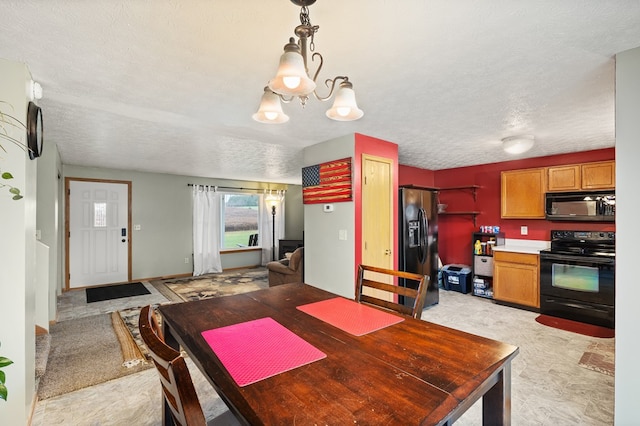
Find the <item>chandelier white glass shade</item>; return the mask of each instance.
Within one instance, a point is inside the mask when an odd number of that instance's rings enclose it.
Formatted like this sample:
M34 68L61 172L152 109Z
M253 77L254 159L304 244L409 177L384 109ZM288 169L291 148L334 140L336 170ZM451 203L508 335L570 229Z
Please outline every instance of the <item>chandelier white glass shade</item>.
M252 118L257 121L265 123L271 123L278 124L287 122L289 118L283 111L281 106L280 99L269 87L265 87L261 102L258 111L252 115Z
M285 51L281 57L276 76L269 82L268 87L275 93L285 96L303 96L311 94L316 88L316 83L308 77L305 62L300 52L299 46L295 43L295 39L292 37L284 48Z
M279 102L290 103L294 98L298 98L303 108L311 95L321 101L329 100L338 86L333 106L325 113L328 118L339 121L351 121L359 119L365 114L358 108L353 87L347 76L339 76L324 81L329 93L324 97L319 95L316 90L317 86L316 82L323 65L323 56L317 52L312 53L311 61L319 60L319 66L311 79L308 70L308 53L315 51L314 36L320 27L311 24L309 17L308 6L313 4L317 0L290 0L301 8L300 18L301 24L295 28L294 32L298 39L291 37L286 45L275 77L269 81L261 102L258 112L252 115L254 120L264 123L284 123L290 118L283 113Z
M503 146L503 150L508 153L516 155L526 152L532 148L534 144L534 137L530 135L522 135L520 136L515 136L509 137L502 139Z
M363 111L358 108L355 98L355 92L353 91L352 84L348 81L343 81L340 85L340 87L336 95L333 105L326 113L327 117L339 121L351 121L359 119L364 115Z

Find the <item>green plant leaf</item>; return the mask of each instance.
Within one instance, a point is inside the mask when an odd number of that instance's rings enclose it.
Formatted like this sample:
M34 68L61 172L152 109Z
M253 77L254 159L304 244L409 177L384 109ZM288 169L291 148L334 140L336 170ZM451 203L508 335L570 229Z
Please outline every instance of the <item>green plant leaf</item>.
M8 392L6 387L4 384L0 384L0 399L7 400L7 396Z
M13 177L11 173L7 172L3 172L1 176L2 176L3 179L12 179Z
M12 187L9 190L9 192L13 194L18 195L20 194L20 190L18 188Z
M13 364L13 361L5 357L0 357L0 368L5 367L9 365Z
M4 384L6 380L6 377L4 372L0 370L0 384Z
M19 195L15 195L11 198L14 200L19 200L23 198L23 196Z

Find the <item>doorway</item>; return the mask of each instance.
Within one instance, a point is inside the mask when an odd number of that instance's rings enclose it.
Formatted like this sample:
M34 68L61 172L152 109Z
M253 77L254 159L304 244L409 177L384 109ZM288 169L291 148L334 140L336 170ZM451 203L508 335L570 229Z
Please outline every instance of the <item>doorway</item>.
M125 181L66 178L65 205L66 218L65 223L66 270L65 281L65 290L105 284L127 282L131 281L131 240L130 236L131 224L131 182Z

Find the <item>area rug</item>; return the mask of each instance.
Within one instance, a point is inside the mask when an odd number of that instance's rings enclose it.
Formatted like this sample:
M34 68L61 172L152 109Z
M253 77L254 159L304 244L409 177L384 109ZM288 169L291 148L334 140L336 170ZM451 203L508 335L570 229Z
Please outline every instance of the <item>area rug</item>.
M51 343L48 361L46 370L39 383L38 390L38 396L40 400L46 399L138 372L151 367L150 363L140 362L130 367L124 366L125 360L117 333L122 333L122 325L114 324L111 313L91 316L59 322L50 327ZM121 329L116 333L116 327Z
M86 295L87 303L91 303L95 302L115 299L136 296L150 294L150 291L140 282L106 286L87 288L86 291Z
M126 328L128 336L131 338L130 341L135 343L136 349L143 359L149 360L149 356L148 351L140 334L138 326L139 318L141 307L135 307L122 310L115 313ZM155 314L159 325L162 326L162 317L156 312ZM156 304L151 306L154 310L160 305Z
M547 326L593 337L606 338L613 338L615 335L615 330L590 324L570 320L546 315L540 315L534 319L539 323Z
M164 285L176 294L184 301L192 301L238 294L268 288L268 270L265 268L251 268L217 274L209 274L199 277L164 280L160 282L152 281L152 285L157 288Z
M615 376L615 344L613 340L606 340L604 341L591 343L579 361L579 366L611 376Z
M262 268L250 268L216 274L209 274L205 276L151 281L152 285L171 302L166 303L192 301L238 294L259 290L268 287L268 269ZM144 358L148 360L148 351L140 335L138 327L139 314L141 307L135 307L118 311L119 317L125 325L132 340L138 347ZM157 315L160 325L162 316ZM158 308L157 304L152 308Z

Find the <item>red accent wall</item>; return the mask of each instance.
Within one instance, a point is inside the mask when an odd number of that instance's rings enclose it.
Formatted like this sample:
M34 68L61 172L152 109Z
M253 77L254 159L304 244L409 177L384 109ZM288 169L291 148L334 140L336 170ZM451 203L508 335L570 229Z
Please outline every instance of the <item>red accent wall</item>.
M406 166L400 165L398 180L398 184L401 186L406 185L413 185L431 188L435 187L435 172L430 170L422 169L410 166Z
M500 219L501 172L507 170L522 169L609 160L615 159L615 148L597 150L518 160L474 166L433 171L425 170L421 173L420 169L400 165L399 170L399 181L405 184L425 185L433 178L433 186L441 188L470 185L478 185L475 203L471 190L441 191L439 195L439 203L448 204L447 211L480 211L474 227L472 216L439 216L439 253L443 264L459 263L469 265L471 261L472 245L472 232L477 231L481 225L499 225L506 238L515 239L549 240L551 229L615 231L615 223L555 222L543 220ZM528 235L520 235L520 226L528 226Z
M391 171L392 185L393 189L398 187L398 146L396 144L372 137L356 133L355 136L355 143L353 167L353 184L355 208L355 260L354 275L357 279L357 267L362 261L362 172L362 154L366 154L392 160ZM398 220L398 196L397 191L393 191L393 223L396 224ZM394 226L392 252L398 244L398 233L397 226ZM397 268L397 257L394 256L393 268Z

